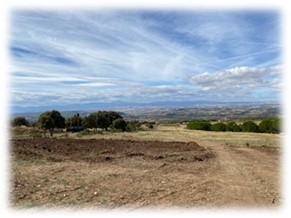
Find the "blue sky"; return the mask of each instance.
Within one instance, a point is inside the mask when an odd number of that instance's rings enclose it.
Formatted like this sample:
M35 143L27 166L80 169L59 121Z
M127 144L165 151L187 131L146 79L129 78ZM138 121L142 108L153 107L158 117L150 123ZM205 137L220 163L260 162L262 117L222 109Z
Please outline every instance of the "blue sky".
M37 106L54 106L58 105L124 101L140 103L158 101L193 101L198 100L227 102L232 101L279 101L282 87L282 75L280 15L277 11L246 11L242 10L224 11L183 10L179 11L171 10L115 10L15 10L11 13L10 38L9 48L11 60L11 82L10 86L11 100L11 106L27 108Z

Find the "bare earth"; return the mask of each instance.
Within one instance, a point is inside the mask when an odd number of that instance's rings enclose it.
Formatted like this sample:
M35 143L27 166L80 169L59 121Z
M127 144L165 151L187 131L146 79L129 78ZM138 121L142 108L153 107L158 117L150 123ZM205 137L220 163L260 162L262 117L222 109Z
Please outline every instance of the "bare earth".
M243 208L276 207L281 204L280 159L280 146L240 146L201 140L198 145L195 141L184 142L147 140L97 139L67 139L61 138L41 139L18 139L11 140L11 192L10 201L13 207L25 208L42 206L51 207L70 207L77 208L82 207L106 208L183 207L196 207L219 208L239 207Z

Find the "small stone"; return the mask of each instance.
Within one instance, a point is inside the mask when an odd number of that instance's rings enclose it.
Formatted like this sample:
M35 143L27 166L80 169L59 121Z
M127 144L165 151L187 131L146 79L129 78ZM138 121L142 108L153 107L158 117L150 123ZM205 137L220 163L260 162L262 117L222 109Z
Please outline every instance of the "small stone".
M94 192L94 195L97 195L97 192Z

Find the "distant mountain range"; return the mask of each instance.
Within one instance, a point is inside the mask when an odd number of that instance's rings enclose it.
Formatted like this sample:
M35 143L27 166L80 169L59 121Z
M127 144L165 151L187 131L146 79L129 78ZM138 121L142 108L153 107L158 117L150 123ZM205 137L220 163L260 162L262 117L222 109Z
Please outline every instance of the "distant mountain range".
M197 119L214 120L242 119L247 118L253 118L276 117L281 116L281 105L277 103L270 103L262 102L258 103L246 102L209 102L205 101L187 102L171 102L135 103L119 102L115 104L104 103L98 104L68 105L64 106L38 107L29 108L28 111L17 109L18 113L11 113L11 118L22 116L32 123L36 121L40 114L48 110L59 110L64 117L67 118L79 113L81 117L84 117L95 111L102 110L113 110L119 112L126 120L140 120L163 121L180 121Z
M73 110L77 111L90 110L114 110L118 109L139 108L143 108L147 107L151 108L155 107L160 108L184 108L197 106L201 105L202 106L229 105L239 105L260 104L264 104L275 103L273 102L260 102L256 103L252 102L226 102L206 101L201 100L197 101L167 101L145 102L141 103L133 102L126 102L122 101L110 102L88 103L80 104L53 105L47 106L31 106L27 107L23 106L12 106L9 113L14 114L32 112L43 112L49 110L69 111Z

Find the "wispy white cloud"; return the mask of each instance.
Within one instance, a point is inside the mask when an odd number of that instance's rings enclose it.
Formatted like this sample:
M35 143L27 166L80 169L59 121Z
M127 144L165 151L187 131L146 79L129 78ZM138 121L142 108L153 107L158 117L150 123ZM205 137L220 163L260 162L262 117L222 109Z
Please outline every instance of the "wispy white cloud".
M276 87L280 87L280 78L269 73L273 66L281 64L279 34L278 28L279 22L277 13L273 11L267 12L193 11L166 11L88 10L39 11L35 10L25 11L12 12L10 49L11 55L11 89L13 105L26 104L26 105L59 103L74 101L78 103L92 101L112 101L120 99L126 101L151 101L181 99L210 99L215 95L225 95L224 89L218 87L220 82L225 87L246 84L254 90L267 90L268 96L272 94ZM228 99L224 97L220 100L228 100L241 97L241 92L236 92L234 88L233 97ZM209 94L214 89L216 93Z

